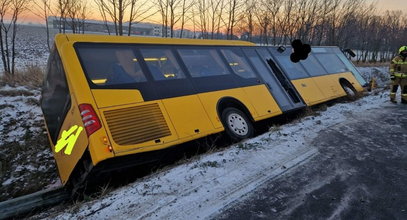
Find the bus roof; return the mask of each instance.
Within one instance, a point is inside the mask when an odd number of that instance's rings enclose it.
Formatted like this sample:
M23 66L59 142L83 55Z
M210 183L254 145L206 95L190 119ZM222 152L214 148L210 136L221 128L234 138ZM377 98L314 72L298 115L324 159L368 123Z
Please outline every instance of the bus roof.
M89 42L112 43L129 43L150 44L154 44L187 45L213 45L236 46L256 46L253 43L244 41L232 40L217 40L199 39L169 38L149 37L127 36L119 36L103 35L81 34L57 34L55 38L58 39L64 38L72 42Z

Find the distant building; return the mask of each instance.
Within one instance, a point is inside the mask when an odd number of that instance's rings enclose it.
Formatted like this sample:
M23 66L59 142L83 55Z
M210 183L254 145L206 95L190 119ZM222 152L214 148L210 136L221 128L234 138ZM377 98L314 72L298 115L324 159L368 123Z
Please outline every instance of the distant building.
M182 37L181 34L181 30L179 29L177 30L175 30L174 33L174 37L179 38L197 38L197 34L196 36L195 33L189 30L185 29L182 30Z
M82 20L76 20L72 21L69 17L66 21L60 19L61 17L51 16L47 18L51 28L57 29L62 29L65 25L65 30L70 31L75 27L76 31L110 33L115 33L115 24L112 22L106 22L98 20L92 20L88 19ZM167 36L170 36L170 28L163 28L163 26L159 24L147 23L141 22L137 23L133 22L131 26L130 35L155 36L159 37L163 36L163 29L167 29ZM130 23L126 22L123 25L123 33L127 35L129 31L128 24Z

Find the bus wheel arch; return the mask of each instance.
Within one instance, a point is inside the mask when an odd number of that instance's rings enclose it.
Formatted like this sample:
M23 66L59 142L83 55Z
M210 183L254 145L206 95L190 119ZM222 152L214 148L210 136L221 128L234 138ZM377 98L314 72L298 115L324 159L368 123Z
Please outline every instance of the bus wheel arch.
M346 79L344 78L340 78L339 81L340 84L344 91L345 91L347 99L351 101L357 100L358 94L356 90L352 84Z
M218 115L224 127L226 134L234 141L239 141L248 138L252 137L254 134L254 125L253 127L254 120L252 116L246 106L236 99L231 97L225 97L218 101L217 107Z

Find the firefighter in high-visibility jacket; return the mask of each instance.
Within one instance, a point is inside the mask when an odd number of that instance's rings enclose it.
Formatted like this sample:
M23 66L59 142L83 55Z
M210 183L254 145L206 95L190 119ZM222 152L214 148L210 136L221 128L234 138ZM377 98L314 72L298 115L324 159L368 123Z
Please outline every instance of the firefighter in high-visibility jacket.
M405 104L407 104L407 46L402 46L399 50L399 55L394 58L391 62L390 67L390 73L392 82L390 94L390 98L391 102L397 103L396 98L396 94L399 86L400 86L401 94L401 102Z

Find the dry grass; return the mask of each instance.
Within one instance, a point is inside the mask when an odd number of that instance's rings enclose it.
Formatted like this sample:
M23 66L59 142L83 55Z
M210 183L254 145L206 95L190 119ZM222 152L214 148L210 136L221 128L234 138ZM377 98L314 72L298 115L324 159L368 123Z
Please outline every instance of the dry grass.
M390 62L373 62L375 63L371 62L362 62L356 63L358 62L353 62L355 66L360 67L376 67L389 66L390 64Z
M28 65L27 67L22 70L17 70L14 75L4 73L0 80L1 84L7 84L11 86L21 86L36 87L40 87L42 84L44 76L45 71L44 68L38 66L32 65Z

